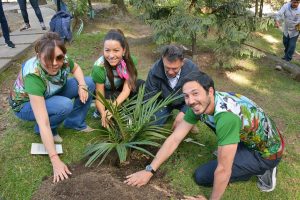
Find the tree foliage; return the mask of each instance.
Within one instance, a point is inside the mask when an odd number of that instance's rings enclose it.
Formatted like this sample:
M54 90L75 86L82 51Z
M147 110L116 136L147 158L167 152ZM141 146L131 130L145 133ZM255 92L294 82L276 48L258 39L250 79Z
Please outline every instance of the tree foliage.
M217 55L217 65L220 67L231 67L228 61L230 57L242 54L252 55L257 54L249 52L250 49L242 49L244 48L242 44L250 37L250 33L258 30L265 29L272 23L272 19L268 18L259 18L249 11L252 1L248 0L163 0L157 0L153 1L145 0L131 0L131 3L140 10L143 17L155 30L155 39L158 44L161 44L175 42L188 42L192 47L193 54L196 54L196 48L197 40L205 40L208 34L215 36L216 45L214 49Z

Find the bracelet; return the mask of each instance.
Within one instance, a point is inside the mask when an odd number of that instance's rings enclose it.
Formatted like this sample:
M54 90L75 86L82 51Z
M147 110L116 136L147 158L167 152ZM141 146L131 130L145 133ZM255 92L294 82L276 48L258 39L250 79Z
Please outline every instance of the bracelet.
M51 159L55 157L56 156L58 156L58 154L54 154L50 156L49 155L50 159Z
M78 87L88 87L88 86L83 84L79 84Z

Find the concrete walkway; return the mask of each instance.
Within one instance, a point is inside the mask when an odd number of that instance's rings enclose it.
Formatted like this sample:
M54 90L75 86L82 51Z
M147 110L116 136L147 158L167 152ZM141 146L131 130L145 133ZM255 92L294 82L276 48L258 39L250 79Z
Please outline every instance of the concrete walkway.
M29 30L23 31L21 32L18 30L10 33L10 38L12 42L16 45L16 48L9 48L5 46L4 38L2 36L0 39L0 73L4 71L5 69L9 67L9 66L12 61L17 59L39 39L45 32L49 31L49 23L52 17L56 12L56 11L45 6L40 6L40 7L47 30L43 31L40 26L40 24L37 17L36 16L34 11L30 5L28 1L27 6L27 7L31 29ZM17 4L14 9L18 10L18 13L20 13L19 7Z

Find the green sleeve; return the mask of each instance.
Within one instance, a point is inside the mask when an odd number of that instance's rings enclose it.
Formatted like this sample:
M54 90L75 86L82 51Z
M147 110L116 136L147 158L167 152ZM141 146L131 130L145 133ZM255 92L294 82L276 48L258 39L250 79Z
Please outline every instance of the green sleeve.
M132 60L135 67L137 69L138 60L137 59L135 56L131 55Z
M242 126L240 118L236 115L230 112L223 112L221 113L216 115L215 117L216 131L218 146L222 146L232 144L236 144L240 142L240 134L241 126Z
M38 76L33 74L29 74L24 78L24 82L25 92L32 95L40 96L44 96L44 94L46 90L46 86L42 79Z
M74 62L71 58L67 56L67 61L69 65L71 73L73 71L74 67Z
M104 84L106 79L106 71L104 66L94 65L93 69L92 70L92 75L91 73L92 78L95 83Z
M184 116L184 121L185 121L191 124L196 124L198 121L199 120L197 116L192 110L191 108L188 108Z

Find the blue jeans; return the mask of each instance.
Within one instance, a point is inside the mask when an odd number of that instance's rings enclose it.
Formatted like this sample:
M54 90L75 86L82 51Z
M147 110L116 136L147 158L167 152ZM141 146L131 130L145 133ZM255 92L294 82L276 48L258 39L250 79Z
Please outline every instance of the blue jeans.
M26 0L18 0L18 5L19 3L20 8L23 18L24 22L27 24L29 24L29 21L27 9ZM31 5L34 10L37 17L40 23L44 22L41 11L39 7L38 0L29 0Z
M2 30L3 36L5 40L5 43L8 43L10 40L9 33L9 29L6 18L4 13L2 4L2 0L0 2L0 21Z
M65 11L65 12L69 13L67 6L64 2L63 0L60 0L60 9L61 11ZM57 0L53 0L53 1L57 6Z
M92 95L89 94L89 97L86 103L84 104L80 101L78 93L78 81L74 78L68 79L66 84L63 88L61 92L49 98L45 99L46 107L49 117L50 124L53 136L57 134L57 128L64 120L64 127L79 130L85 129L87 126L85 120L88 110L92 101ZM30 121L36 121L30 102L26 102L20 111L15 113L17 117L23 120ZM94 81L89 77L85 77L85 81L88 86L90 93L93 93L95 89ZM39 128L37 122L33 130L38 134L40 133ZM74 97L74 103L72 100Z
M185 113L187 108L186 104L181 106L167 106L163 108L157 112L155 113L156 121L152 124L155 125L161 126L165 124L168 119L171 115L173 110L175 109L179 109L178 110Z
M260 153L253 151L251 151L241 143L239 143L237 151L234 160L232 168L232 174L231 172L230 182L241 181L245 181L250 179L254 175L260 175L264 174L266 170L272 169L278 165L281 159L281 158L274 160L268 160L261 157ZM198 185L207 186L213 186L215 168L217 168L217 160L213 160L197 168L194 175L195 180Z
M283 58L283 59L287 61L291 61L296 48L296 43L299 35L296 36L291 38L288 36L283 35L283 44L285 48L284 52L285 54Z

